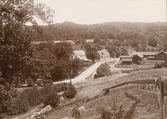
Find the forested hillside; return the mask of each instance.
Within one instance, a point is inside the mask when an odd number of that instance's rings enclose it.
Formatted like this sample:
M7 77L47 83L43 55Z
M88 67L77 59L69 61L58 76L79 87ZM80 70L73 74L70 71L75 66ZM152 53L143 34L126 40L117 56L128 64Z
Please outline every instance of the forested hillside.
M42 30L41 34L39 34L37 40L52 40L55 38L59 39L63 39L70 40L68 39L75 40L79 40L79 44L81 41L81 39L93 39L98 40L102 39L106 41L110 39L115 39L115 42L121 46L124 46L133 48L136 50L142 51L146 51L167 50L166 46L167 30L166 26L167 27L165 22L149 23L140 23L120 22L113 22L97 24L89 25L83 25L77 24L70 22L63 22L65 23L61 23L48 26L41 26Z

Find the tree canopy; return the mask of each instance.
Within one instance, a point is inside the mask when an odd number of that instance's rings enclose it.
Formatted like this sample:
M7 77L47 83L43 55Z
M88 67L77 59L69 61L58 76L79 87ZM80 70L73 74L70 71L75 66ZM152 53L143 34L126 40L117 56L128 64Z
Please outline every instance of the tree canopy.
M5 82L12 83L12 76L15 75L22 69L26 66L31 65L33 64L31 60L31 58L33 54L33 49L30 43L33 39L34 40L36 34L40 31L37 25L35 18L38 18L42 20L46 23L51 23L51 22L53 15L52 16L53 11L49 8L44 5L33 0L3 0L1 1L0 2L0 71L2 74L1 76L3 80L0 81L1 84ZM26 22L27 23L29 22L34 26L30 28L30 27L26 26Z
M157 51L166 49L166 42L166 24L165 22L145 23L140 23L120 22L111 22L98 24L86 25L82 25L69 22L65 22L63 23L55 24L51 26L44 26L42 27L44 34L40 35L39 36L38 40L53 40L54 38L61 39L70 39L75 41L80 40L84 41L84 39L94 39L95 43L98 43L102 45L107 44L104 42L108 42L108 40L113 40L114 44L116 44L120 46L125 46L129 48L132 48L138 51L149 51L153 48L157 50Z
M33 39L34 40L38 33L42 32L41 31L38 26L36 21L35 18L39 18L40 19L46 23L52 23L53 11L49 8L44 5L45 4L38 3L34 0L1 0L0 3L0 113L8 112L9 109L13 106L15 98L17 95L16 91L12 88L12 84L14 80L14 77L18 77L20 76L20 72L28 66L30 66L35 65L33 60L32 57L34 53L34 50L30 43ZM31 27L26 25L29 21L32 25Z

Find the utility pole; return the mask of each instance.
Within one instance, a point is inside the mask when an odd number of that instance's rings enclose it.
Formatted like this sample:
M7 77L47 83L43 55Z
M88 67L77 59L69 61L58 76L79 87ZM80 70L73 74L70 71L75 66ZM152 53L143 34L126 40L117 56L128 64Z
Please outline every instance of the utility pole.
M70 84L72 84L72 78L71 80L72 74L72 64L73 56L71 54L69 59L70 61L70 71L69 76L70 80Z

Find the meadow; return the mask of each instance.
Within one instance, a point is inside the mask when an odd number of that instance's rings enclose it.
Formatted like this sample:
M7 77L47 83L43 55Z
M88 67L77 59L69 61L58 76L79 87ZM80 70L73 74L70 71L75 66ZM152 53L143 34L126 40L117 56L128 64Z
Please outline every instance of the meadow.
M160 110L158 107L157 94L145 92L146 91L139 90L138 85L131 85L133 86L129 86L129 89L125 86L110 91L108 95L97 98L88 102L79 101L81 102L76 103L81 106L85 106L87 109L87 111L84 116L83 119L100 119L100 115L98 111L99 106L100 107L110 107L114 102L118 108L121 105L123 105L123 109L125 114L133 103L133 101L132 101L124 95L124 92L127 92L140 100L140 102L137 106L133 114L133 118L136 119L159 119L161 115ZM163 68L159 69L153 69L141 71L137 71L130 73L123 73L118 75L114 75L110 77L105 77L92 80L88 80L84 82L75 84L76 89L77 88L78 92L77 96L73 99L71 100L67 100L69 104L69 102L75 102L75 100L81 100L85 98L85 97L89 97L98 94L102 93L103 89L128 80L132 80L145 79L149 79L151 80L160 76L165 77L167 77L166 70L167 72L167 68ZM72 104L64 107L53 111L49 113L48 114L47 119L60 119L67 116L71 116L72 112L72 109L75 104L75 103ZM167 115L167 111L166 109L166 113ZM166 102L164 103L167 103L167 99Z

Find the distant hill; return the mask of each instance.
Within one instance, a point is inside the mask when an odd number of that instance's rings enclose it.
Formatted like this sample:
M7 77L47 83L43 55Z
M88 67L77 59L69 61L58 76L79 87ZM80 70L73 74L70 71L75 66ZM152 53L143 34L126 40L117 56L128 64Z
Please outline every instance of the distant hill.
M133 47L142 47L146 45L153 47L162 47L165 43L167 36L166 23L164 22L148 23L144 23L118 22L111 22L96 24L88 25L82 24L78 24L71 22L66 21L66 22L51 25L47 26L41 26L43 33L38 35L37 39L35 40L52 40L55 38L68 40L69 39L73 40L84 39L93 39L97 37L100 39L117 39L122 42L129 44Z

